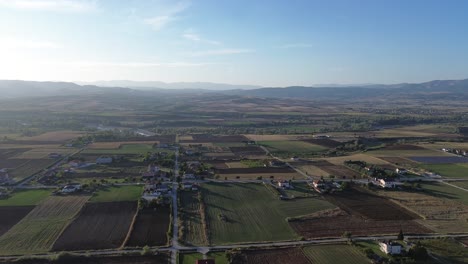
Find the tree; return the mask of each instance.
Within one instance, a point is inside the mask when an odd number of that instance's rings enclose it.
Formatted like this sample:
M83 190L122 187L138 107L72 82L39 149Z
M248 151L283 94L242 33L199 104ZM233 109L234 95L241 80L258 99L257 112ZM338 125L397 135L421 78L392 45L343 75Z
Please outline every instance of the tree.
M348 239L348 241L351 241L352 235L352 233L348 231L345 231L342 236L343 237Z
M404 240L404 235L402 230L401 228L397 238L399 240Z

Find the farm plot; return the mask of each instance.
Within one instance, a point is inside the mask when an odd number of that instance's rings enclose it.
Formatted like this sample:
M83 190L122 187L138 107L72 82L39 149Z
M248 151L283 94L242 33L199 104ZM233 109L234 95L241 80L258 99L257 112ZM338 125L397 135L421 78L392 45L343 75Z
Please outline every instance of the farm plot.
M381 159L387 162L394 164L398 166L413 166L417 164L417 162L411 160L406 158L398 157L379 157L379 159Z
M247 263L258 264L279 264L288 263L303 264L307 264L311 263L301 250L302 249L296 248L287 248L285 249L266 250L248 251L243 251L246 257Z
M53 246L53 251L79 250L100 249L117 248L121 246L128 232L137 208L137 202L108 202L104 203L87 203L82 210L79 215L65 230Z
M215 172L222 178L235 179L233 178L242 179L256 179L257 177L270 178L287 179L298 178L302 178L302 176L292 169L287 167L282 168L280 167L260 167L256 168L238 168L220 169L216 169ZM240 166L245 167L241 163Z
M52 261L47 258L21 258L18 260L16 260L12 263L19 264L130 264L169 264L170 256L166 253L160 252L156 255L148 256L133 255L127 256L109 256L89 257L81 255L82 256L68 256L65 258ZM5 264L11 264L11 261L5 261L0 260L0 263Z
M231 152L238 156L259 156L264 155L266 154L264 150L261 148L257 146L246 146L244 147L231 147L229 148Z
M456 189L447 185L448 186L430 186L434 189L439 189L438 192L429 190L425 184L423 188L428 190L421 192L387 191L378 191L378 194L387 198L401 206L416 213L421 216L424 220L415 220L418 222L440 233L453 232L460 232L460 230L468 230L468 222L465 220L468 219L468 206L457 201L452 194L445 191L441 192L441 187L442 189L448 188L449 190Z
M30 137L25 137L20 139L20 140L33 141L37 141L56 142L65 142L65 141L73 139L83 135L84 134L83 132L75 131L54 131L52 132L47 132L36 136Z
M431 164L440 164L459 163L468 163L468 158L464 157L452 156L441 157L427 156L413 156L408 158L410 159L417 162Z
M203 255L199 253L188 253L184 254L179 254L178 256L179 260L178 264L194 264L198 260L204 259ZM228 264L229 262L226 257L226 254L223 252L210 252L205 256L209 259L214 259L216 264Z
M272 153L279 154L297 153L301 153L320 152L329 149L318 145L316 145L301 141L259 141L258 144L267 147Z
M137 201L141 197L142 191L142 186L113 186L111 187L104 187L98 191L91 197L90 202L95 202L97 203L106 202L133 201Z
M325 263L336 264L357 264L370 263L369 259L362 253L354 247L349 245L319 245L317 246L309 246L302 249L302 250L305 255L310 261L312 263L320 263L327 264Z
M420 146L407 144L396 144L394 145L390 145L385 147L384 149L387 150L424 150L426 149Z
M468 164L464 163L465 164L425 164L420 166L425 169L438 174L445 177L450 178L464 178L468 179Z
M306 198L287 201L279 200L277 193L260 184L244 184L210 183L201 185L203 200L206 206L206 210L210 241L213 244L219 244L258 241L269 241L293 239L297 239L297 236L289 226L285 220L288 217L295 217L334 207L333 205L322 199L318 198Z
M328 148L335 148L343 143L330 139L326 138L324 139L303 139L302 141L316 145L322 146Z
M30 212L34 207L35 206L0 206L0 236L7 232L8 230L16 224Z
M161 246L167 244L167 233L169 228L170 220L170 207L160 207L156 209L143 209L139 211L135 222L128 242L126 246L133 246L142 247L146 245L151 246Z
M222 136L206 134L195 134L193 135L192 136L193 140L188 141L180 140L181 143L221 143L244 142L249 140L245 137L241 135L230 135Z
M421 156L426 157L453 157L453 155L451 154L446 153L442 151L422 148L423 149L405 150L396 150L388 149L384 148L384 149L371 150L366 152L367 155L369 155L377 157L406 157L404 158L413 157L417 157Z
M0 201L0 206L30 206L39 204L42 200L46 199L51 193L51 191L50 190L42 189L37 189L33 190L22 190L16 191L12 193L5 198L1 198Z
M423 189L424 189L432 195L438 197L444 198L457 201L466 205L468 205L468 192L443 183L426 183L422 184Z
M154 150L153 145L149 144L125 144L118 147L120 148L114 149L91 149L89 148L81 152L83 154L99 154L106 155L104 154L111 155L132 155L144 154L146 153Z
M39 146L30 146L33 148L14 157L20 159L47 159L49 154L52 153L56 153L60 154L65 155L73 153L77 149L70 148L66 148L58 146L49 146L45 147Z
M307 175L317 177L328 177L330 174L316 166L310 165L301 165L297 167L299 170L305 172Z
M50 250L54 242L59 236L62 231L77 214L89 198L89 196L67 196L63 197L57 196L49 198L38 205L27 215L0 238L0 254L21 254L42 252Z
M181 235L181 240L188 244L195 245L208 245L208 240L207 233L204 227L202 216L202 208L198 198L198 194L194 192L180 192L180 200L181 204L179 216L182 221L181 229L179 234Z
M28 162L30 160L24 159L17 159L11 158L13 159L0 159L0 168L14 169L21 166L22 165Z
M27 162L13 170L9 173L12 178L16 181L20 181L30 176L35 174L48 167L55 163L57 161L50 159L32 159Z
M0 149L0 160L8 159L14 157L15 157L27 151L31 150L31 148L6 148L4 149Z
M337 157L330 157L325 160L329 162L336 165L343 165L345 161L353 160L354 161L363 161L369 164L378 165L387 165L390 163L386 161L381 159L382 158L377 158L372 156L360 153L359 154L355 154L347 156Z
M88 146L89 149L118 149L122 146L129 145L136 145L143 144L152 145L160 143L157 141L124 141L122 142L95 142Z
M361 175L357 172L343 165L336 165L325 160L321 160L323 161L318 161L311 164L326 172L330 175L332 175L338 178L344 178L342 179L351 178L355 178L353 177L359 178Z

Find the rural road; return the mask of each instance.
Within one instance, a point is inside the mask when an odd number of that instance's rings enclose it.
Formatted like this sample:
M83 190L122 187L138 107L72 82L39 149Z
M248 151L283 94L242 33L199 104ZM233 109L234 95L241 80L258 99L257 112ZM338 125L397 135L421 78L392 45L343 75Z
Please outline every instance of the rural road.
M179 149L180 148L176 147L175 152L174 172L173 176L172 189L172 201L173 215L172 219L173 223L173 232L171 252L171 263L173 264L177 264L177 254L180 247L178 241L178 234L179 228L178 223L179 225L178 218L178 201L177 197L178 189L177 177L179 176L179 166L178 162L179 154Z

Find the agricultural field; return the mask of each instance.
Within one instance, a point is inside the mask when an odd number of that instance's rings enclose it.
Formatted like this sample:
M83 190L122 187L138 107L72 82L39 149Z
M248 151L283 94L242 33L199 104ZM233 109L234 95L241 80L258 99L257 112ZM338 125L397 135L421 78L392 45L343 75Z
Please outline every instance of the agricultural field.
M114 256L90 257L84 256L68 256L62 259L55 260L51 260L47 258L35 257L37 258L20 258L12 263L19 264L130 264L169 264L170 258L167 253L160 252L156 255L150 256L133 255L119 256L118 255ZM12 262L8 260L4 261L0 260L0 263L11 264Z
M386 199L366 192L358 189L352 189L327 195L326 199L341 209L337 209L320 211L300 219L295 219L289 223L298 233L307 238L332 237L338 237L347 231L355 235L396 234L401 228L405 232L410 232L418 234L432 232L414 220L422 219L416 214Z
M15 191L6 198L0 198L0 206L31 206L39 204L43 200L47 198L47 197L51 195L51 190L43 189L36 189L32 190L23 190Z
M53 246L53 251L80 250L117 248L121 246L130 229L130 226L137 209L137 202L106 202L104 203L87 203L78 216L63 232Z
M468 181L457 181L455 182L451 182L449 183L457 186L468 190Z
M429 189L423 184L423 188L428 190L418 192L396 191L389 191L381 190L377 191L377 194L387 198L399 205L421 216L422 219L416 221L439 233L452 232L460 232L460 230L468 230L468 222L465 220L468 219L468 206L461 203L452 197L451 191L458 189L452 187L443 185L437 186L429 186L433 189L439 189L438 192L434 192Z
M35 141L58 142L65 142L65 141L77 138L83 135L84 133L85 132L77 131L54 131L52 132L47 132L36 136L28 137L23 137L19 139L22 140L31 141Z
M9 173L13 180L17 182L23 180L28 177L35 174L48 167L54 164L57 161L50 159L32 159L28 161L15 169L14 169Z
M268 241L297 239L298 237L286 222L286 217L295 217L334 207L334 206L320 198L307 198L285 201L278 199L278 193L273 188L264 186L261 184L222 184L210 183L201 185L203 200L206 206L206 210L210 241L213 244L218 244L235 243L257 241Z
M279 264L288 263L307 264L311 263L301 250L302 249L296 248L287 248L283 249L266 250L246 251L242 252L246 259L246 263L251 264Z
M462 163L464 164L424 164L419 166L427 170L447 178L463 178L468 179L468 164Z
M144 154L148 152L155 151L155 150L151 144L123 144L125 145L120 145L120 147L115 149L103 149L89 148L81 152L83 154L87 154L118 155L123 155L128 154L139 155Z
M360 178L361 174L360 173L349 168L343 165L336 165L327 161L328 160L316 160L318 161L310 162L310 166L314 166L327 173L328 173L328 177L332 175L336 178L341 179ZM313 175L311 176L315 176L317 175Z
M390 163L380 158L378 158L368 155L360 153L359 154L355 154L346 156L338 157L332 157L326 158L326 161L336 165L343 165L345 161L350 161L348 160L357 161L361 161L365 162L369 164L378 165L389 165Z
M182 241L187 244L194 245L208 245L208 240L207 233L204 227L202 216L201 207L198 197L198 193L182 191L179 195L180 195L180 201L181 205L179 209L179 216L183 223L180 227L179 233Z
M312 246L304 247L302 250L305 255L310 261L310 263L316 263L343 264L359 264L370 263L369 259L355 247L348 245L321 245L317 246Z
M423 189L424 189L433 196L452 200L468 205L468 191L465 191L449 185L448 184L438 183L423 183L425 184L421 184Z
M433 255L439 260L439 263L453 263L457 264L468 263L468 249L461 244L457 241L452 239L440 239L424 240L420 241L422 245L428 249L431 253Z
M256 141L285 141L296 140L300 137L302 136L298 135L262 135L248 134L250 135L245 135L249 140Z
M1 236L5 233L12 227L16 224L30 212L34 207L35 206L0 206L0 236Z
M367 151L366 154L376 157L401 157L405 158L416 157L455 157L454 155L438 150L428 149L416 146L418 148L411 147L411 149L408 149L410 147L405 147L406 149L402 149L402 147L390 146L382 149L372 150Z
M303 172L310 176L317 177L329 177L330 174L316 166L312 165L301 165L296 167Z
M48 155L51 153L56 153L64 155L72 154L72 153L77 151L76 149L72 148L68 148L57 146L48 146L44 147L39 145L40 146L33 146L35 145L29 147L32 148L18 155L14 156L14 158L19 159L48 159Z
M155 246L159 246L166 245L168 241L167 234L169 229L170 219L170 207L169 206L165 207L160 207L156 209L147 208L139 210L138 214L131 233L130 237L126 246L134 247Z
M322 139L318 139L312 138L314 139L303 139L302 141L316 145L322 146L326 148L335 148L343 143L340 142L332 139L326 138Z
M128 186L107 186L100 189L91 197L90 202L96 203L109 202L133 201L137 201L141 197L142 191L142 186L126 185Z
M95 142L87 146L88 149L118 149L122 146L129 145L140 145L142 144L147 145L151 145L152 146L159 143L158 141L124 141L120 142Z
M271 152L275 154L301 153L319 152L326 151L328 148L322 146L316 145L301 141L259 141L258 144L266 147Z
M50 250L53 244L63 230L78 213L89 198L89 196L80 195L82 196L67 196L63 197L57 196L51 197L45 200L38 205L19 222L8 231L0 237L0 254L20 254L44 252Z
M412 156L414 157L409 157L411 160L422 163L431 164L442 164L461 163L468 163L468 158L464 157L452 156L441 157L425 156Z
M192 264L196 263L196 260L204 259L203 255L199 253L187 253L183 254L179 254L178 257L178 264ZM209 259L214 259L216 264L227 264L229 263L224 252L209 252L206 257Z

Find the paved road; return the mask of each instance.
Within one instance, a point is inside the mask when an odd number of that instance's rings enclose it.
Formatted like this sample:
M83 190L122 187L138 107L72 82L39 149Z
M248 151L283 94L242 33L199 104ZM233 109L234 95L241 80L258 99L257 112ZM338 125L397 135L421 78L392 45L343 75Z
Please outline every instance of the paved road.
M173 264L177 264L177 253L180 248L180 246L178 242L178 234L179 228L178 223L178 203L177 198L178 188L178 184L176 180L179 175L179 166L178 162L179 154L179 148L177 147L175 151L175 161L173 177L172 188L172 196L173 218L173 232L172 243L171 252L172 250L171 257L171 263Z

